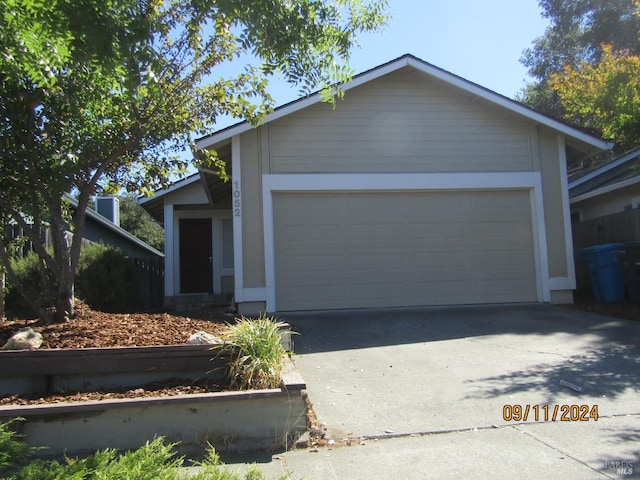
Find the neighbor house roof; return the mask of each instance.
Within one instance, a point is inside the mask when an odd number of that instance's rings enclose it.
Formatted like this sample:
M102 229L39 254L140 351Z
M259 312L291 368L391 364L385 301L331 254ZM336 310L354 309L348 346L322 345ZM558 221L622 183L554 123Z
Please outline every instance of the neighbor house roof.
M353 79L342 87L344 92L406 67L410 67L498 106L562 133L571 138L602 150L609 150L613 145L582 130L532 109L522 104L424 61L410 54L403 56L353 77ZM255 127L250 122L244 121L231 126L196 140L196 144L201 148L207 148L226 141L235 136L250 130ZM318 92L289 103L278 108L266 117L264 123L270 122L318 103L322 102L322 95Z
M569 192L572 203L580 201L629 186L640 182L640 148L639 148L608 161L577 172L569 176Z
M164 254L124 229L118 226L97 212L90 208L87 208L86 213L86 217L92 221L96 222L106 228L125 240L136 245L154 255L160 257L164 257ZM64 195L65 200L67 200L72 207L76 208L78 204L77 200L69 195Z

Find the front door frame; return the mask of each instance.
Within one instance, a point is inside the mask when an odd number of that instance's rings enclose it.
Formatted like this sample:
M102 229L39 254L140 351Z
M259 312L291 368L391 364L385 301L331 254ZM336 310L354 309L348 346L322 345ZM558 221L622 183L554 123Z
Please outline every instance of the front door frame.
M233 275L233 269L223 268L222 261L223 255L222 220L231 218L231 212L219 210L218 211L196 210L181 210L173 209L173 243L174 275L173 283L175 295L183 296L194 295L200 295L204 293L195 294L187 293L185 294L181 293L180 264L180 219L210 219L212 226L212 247L213 293L218 294L222 293L222 277Z

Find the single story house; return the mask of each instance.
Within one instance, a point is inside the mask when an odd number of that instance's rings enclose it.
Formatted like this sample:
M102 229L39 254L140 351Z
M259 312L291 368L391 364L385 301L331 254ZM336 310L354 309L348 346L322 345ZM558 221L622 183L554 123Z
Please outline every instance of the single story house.
M201 171L140 202L151 214L165 225L165 294L169 303L173 298L210 292L233 294L240 314L286 311L527 302L572 302L575 283L566 164L611 148L608 143L408 54L354 77L344 88L346 95L335 107L322 101L317 93L275 109L257 129L245 121L197 140L199 147L215 149L230 168L231 182L221 182L213 172Z

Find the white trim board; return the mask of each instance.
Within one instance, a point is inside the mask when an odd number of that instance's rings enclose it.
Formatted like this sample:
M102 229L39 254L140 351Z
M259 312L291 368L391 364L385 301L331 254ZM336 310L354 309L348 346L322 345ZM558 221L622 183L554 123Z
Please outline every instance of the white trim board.
M273 193L280 191L296 192L315 191L352 191L356 192L373 191L423 191L462 190L488 190L507 189L530 190L532 212L534 253L536 266L538 302L550 302L551 298L545 223L542 193L542 181L540 172L517 172L515 173L485 173L471 174L467 173L451 174L280 174L264 174L262 179L265 262L266 293L266 308L268 312L277 312L276 297L275 251L273 204Z
M394 174L263 174L263 188L272 191L334 191L393 190L454 190L477 189L510 189L533 188L536 184L535 177L540 174L530 172L520 173L472 173Z

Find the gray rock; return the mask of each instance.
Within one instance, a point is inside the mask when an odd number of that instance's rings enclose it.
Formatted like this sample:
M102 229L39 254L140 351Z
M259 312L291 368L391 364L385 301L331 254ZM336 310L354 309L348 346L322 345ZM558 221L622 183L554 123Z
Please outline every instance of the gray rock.
M200 331L190 336L186 343L194 345L203 345L208 344L212 345L217 344L222 344L225 342L221 338L203 331Z
M17 333L12 336L2 348L2 350L33 350L39 348L43 342L43 338L41 334L35 331L30 327L22 329Z

